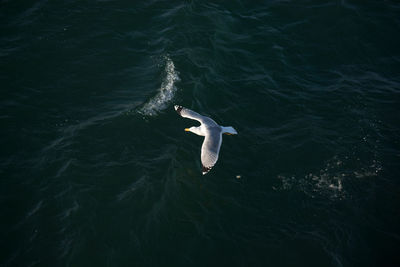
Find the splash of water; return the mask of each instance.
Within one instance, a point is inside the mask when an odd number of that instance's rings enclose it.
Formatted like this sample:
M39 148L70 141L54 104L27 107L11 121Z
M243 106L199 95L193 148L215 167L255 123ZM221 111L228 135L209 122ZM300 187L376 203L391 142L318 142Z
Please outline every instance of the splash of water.
M170 58L166 56L165 59L166 60L165 67L165 77L162 83L158 93L143 106L138 112L143 115L148 116L155 116L161 111L165 109L169 103L173 98L177 90L176 85L175 87L175 82L179 81L180 79L178 75L179 73L175 70L175 66L173 62Z

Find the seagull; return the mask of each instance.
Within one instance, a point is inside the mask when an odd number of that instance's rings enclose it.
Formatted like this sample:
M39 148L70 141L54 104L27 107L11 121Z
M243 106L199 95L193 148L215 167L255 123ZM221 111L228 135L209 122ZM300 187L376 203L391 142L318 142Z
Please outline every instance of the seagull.
M200 136L205 136L202 146L201 151L202 173L203 175L207 174L216 163L218 159L218 156L222 141L222 134L232 135L236 135L237 131L231 126L225 127L218 125L215 121L208 117L203 116L191 110L178 105L175 105L174 107L178 114L183 117L199 121L201 125L197 127L193 126L194 127L186 128L185 130L196 134Z

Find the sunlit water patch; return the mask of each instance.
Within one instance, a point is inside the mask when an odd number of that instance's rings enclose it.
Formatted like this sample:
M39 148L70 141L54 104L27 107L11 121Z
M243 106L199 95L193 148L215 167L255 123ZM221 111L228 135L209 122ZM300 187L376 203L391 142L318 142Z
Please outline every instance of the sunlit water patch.
M277 175L277 178L281 184L273 189L278 190L282 190L286 191L291 190L299 190L312 197L316 197L319 196L337 200L344 199L348 196L346 184L352 183L351 181L355 179L366 178L375 178L381 170L381 165L377 160L373 160L370 165L360 166L355 170L351 168L350 160L347 156L342 159L336 156L324 163L324 166L318 171L309 172L303 176L284 174Z

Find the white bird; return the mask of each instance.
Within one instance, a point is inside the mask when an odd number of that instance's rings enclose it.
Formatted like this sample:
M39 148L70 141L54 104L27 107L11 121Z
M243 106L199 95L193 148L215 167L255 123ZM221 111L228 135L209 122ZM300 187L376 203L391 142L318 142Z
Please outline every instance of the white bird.
M209 172L216 163L218 159L218 156L222 141L222 134L226 134L230 135L237 134L237 132L232 126L225 127L218 125L215 121L208 117L203 116L191 110L178 105L175 105L174 107L178 114L183 117L199 121L201 125L197 127L194 126L189 128L186 128L185 131L189 131L201 136L205 136L202 146L201 151L202 173L203 175Z

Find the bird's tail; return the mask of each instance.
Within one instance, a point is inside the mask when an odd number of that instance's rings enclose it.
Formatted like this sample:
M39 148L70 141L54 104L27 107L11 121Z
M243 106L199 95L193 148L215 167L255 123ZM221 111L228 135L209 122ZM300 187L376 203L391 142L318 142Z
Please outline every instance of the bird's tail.
M238 134L236 130L232 127L231 126L225 127L222 126L222 133L225 134L229 134L231 135L236 134L234 135Z

